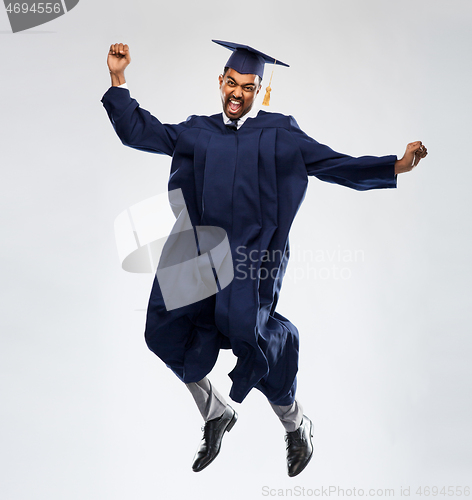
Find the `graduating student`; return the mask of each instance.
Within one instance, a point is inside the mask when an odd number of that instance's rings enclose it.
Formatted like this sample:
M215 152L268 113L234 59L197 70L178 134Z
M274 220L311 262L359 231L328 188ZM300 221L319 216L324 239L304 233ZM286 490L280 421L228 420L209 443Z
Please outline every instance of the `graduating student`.
M266 63L288 66L248 46L214 40L233 52L218 79L224 112L210 116L192 116L180 124L163 124L131 98L123 74L131 59L128 45L114 44L110 48L107 60L113 85L101 99L115 130L123 144L144 151L173 156L168 190L181 189L192 227L211 226L221 228L226 232L234 266L234 279L217 293L195 303L167 310L158 279L154 280L148 308L145 335L147 345L187 385L205 421L203 438L194 459L192 470L201 471L218 456L224 433L232 429L237 419L236 413L206 377L215 364L220 349L231 349L238 361L229 375L232 380L230 399L241 403L253 387L265 395L286 430L288 475L294 477L305 468L312 456L312 423L295 397L299 339L298 331L290 321L276 312L276 306L289 254L288 236L291 225L305 194L309 175L358 190L396 187L397 174L411 170L428 152L420 141L408 144L403 158L365 156L356 158L336 152L306 135L291 116L261 111L254 113L253 104L260 90Z

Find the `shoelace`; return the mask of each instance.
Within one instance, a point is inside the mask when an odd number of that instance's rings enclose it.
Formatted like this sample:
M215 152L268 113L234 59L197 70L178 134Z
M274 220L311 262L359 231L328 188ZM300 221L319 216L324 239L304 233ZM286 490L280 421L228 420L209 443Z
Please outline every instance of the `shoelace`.
M285 440L287 444L287 447L293 444L303 445L304 444L306 440L304 436L304 433L299 430L285 434Z

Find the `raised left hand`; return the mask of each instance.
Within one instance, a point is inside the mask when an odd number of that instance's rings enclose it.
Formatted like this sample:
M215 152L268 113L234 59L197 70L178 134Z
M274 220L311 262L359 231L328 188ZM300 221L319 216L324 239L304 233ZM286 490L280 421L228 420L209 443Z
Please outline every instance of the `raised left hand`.
M426 157L428 153L426 148L421 141L417 141L408 144L404 156L400 160L395 161L395 174L397 174L411 171L420 161L421 159Z

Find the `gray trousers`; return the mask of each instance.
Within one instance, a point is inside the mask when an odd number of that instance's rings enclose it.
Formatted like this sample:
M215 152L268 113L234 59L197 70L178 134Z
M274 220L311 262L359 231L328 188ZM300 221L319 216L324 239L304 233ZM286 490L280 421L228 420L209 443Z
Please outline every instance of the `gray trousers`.
M192 395L202 416L205 421L211 420L220 417L224 412L227 405L226 401L210 382L208 378L206 377L199 382L186 384ZM303 415L303 409L296 399L292 405L284 406L275 405L269 402L272 408L278 417L287 432L293 432L300 426Z

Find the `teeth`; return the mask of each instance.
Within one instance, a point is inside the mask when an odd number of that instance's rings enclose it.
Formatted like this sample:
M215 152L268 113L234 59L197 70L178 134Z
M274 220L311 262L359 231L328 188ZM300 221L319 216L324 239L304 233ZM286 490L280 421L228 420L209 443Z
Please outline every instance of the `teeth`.
M241 102L237 101L230 99L230 102L237 105L240 105L240 103Z

